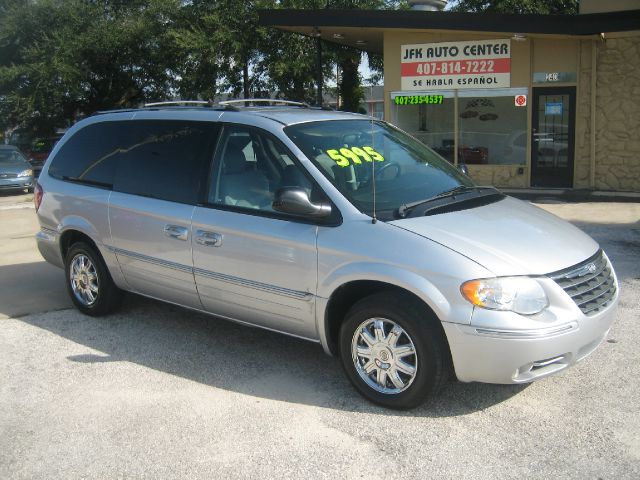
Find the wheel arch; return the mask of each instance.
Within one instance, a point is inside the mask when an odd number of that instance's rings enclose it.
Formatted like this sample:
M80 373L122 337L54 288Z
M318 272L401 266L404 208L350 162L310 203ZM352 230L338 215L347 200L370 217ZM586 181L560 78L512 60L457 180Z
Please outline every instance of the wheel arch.
M60 251L63 261L66 257L67 253L73 244L80 242L85 242L95 249L97 253L103 257L100 249L95 242L89 235L82 231L74 228L69 228L61 233L59 243Z
M404 296L418 305L431 317L436 319L445 339L446 335L439 321L451 312L451 307L444 295L432 284L425 279L412 272L401 270L394 272L394 268L386 265L373 267L369 266L369 275L358 278L346 278L342 281L336 281L329 294L318 296L325 301L318 302L318 326L321 342L326 352L335 356L338 352L340 327L348 310L357 302L363 298L384 291L391 291ZM388 273L397 274L390 277ZM385 270L384 276L380 271Z
M121 271L118 261L114 252L101 242L99 232L92 224L82 217L72 216L63 220L58 239L58 245L63 265L69 248L75 243L79 241L87 242L94 249L106 265L110 275L117 286L122 289L128 290L128 286Z

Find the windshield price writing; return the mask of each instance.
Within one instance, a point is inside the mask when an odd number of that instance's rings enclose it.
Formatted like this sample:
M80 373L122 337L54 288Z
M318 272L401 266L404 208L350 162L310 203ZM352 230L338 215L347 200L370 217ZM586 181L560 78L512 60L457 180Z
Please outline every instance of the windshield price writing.
M405 105L428 104L442 104L444 99L443 95L411 95L409 96L396 96L394 101L396 105Z
M362 164L363 160L368 162L377 161L382 162L385 158L372 147L368 146L364 146L362 147L354 147L326 150L326 153L341 167L348 167L353 161L353 164Z

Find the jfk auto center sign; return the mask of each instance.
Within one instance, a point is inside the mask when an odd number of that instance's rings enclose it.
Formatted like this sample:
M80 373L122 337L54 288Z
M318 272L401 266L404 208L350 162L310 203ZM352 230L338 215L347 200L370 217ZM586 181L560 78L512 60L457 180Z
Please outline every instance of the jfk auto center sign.
M403 45L401 49L401 90L430 90L480 88L501 88L510 87L511 57L511 47L510 40L480 40L476 41L433 43L429 44Z

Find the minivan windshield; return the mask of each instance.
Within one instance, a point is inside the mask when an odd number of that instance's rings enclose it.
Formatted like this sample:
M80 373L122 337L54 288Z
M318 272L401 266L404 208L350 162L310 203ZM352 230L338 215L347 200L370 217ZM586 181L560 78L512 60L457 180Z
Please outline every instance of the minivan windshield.
M335 186L348 199L362 212L373 215L373 180L375 176L376 214L382 221L401 217L407 206L425 201L446 193L474 187L474 183L456 168L422 143L399 130L383 122L372 120L335 120L297 124L285 128L285 132L304 153Z

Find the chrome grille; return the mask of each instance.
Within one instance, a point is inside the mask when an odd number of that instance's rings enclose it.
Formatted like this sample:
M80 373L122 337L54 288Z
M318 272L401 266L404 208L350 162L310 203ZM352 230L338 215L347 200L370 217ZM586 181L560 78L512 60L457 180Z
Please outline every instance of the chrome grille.
M15 173L0 173L0 179L17 178L18 175Z
M586 315L594 315L603 309L613 301L616 293L616 287L612 269L601 249L594 256L575 266L550 274L549 277L556 281L575 302L582 312Z

